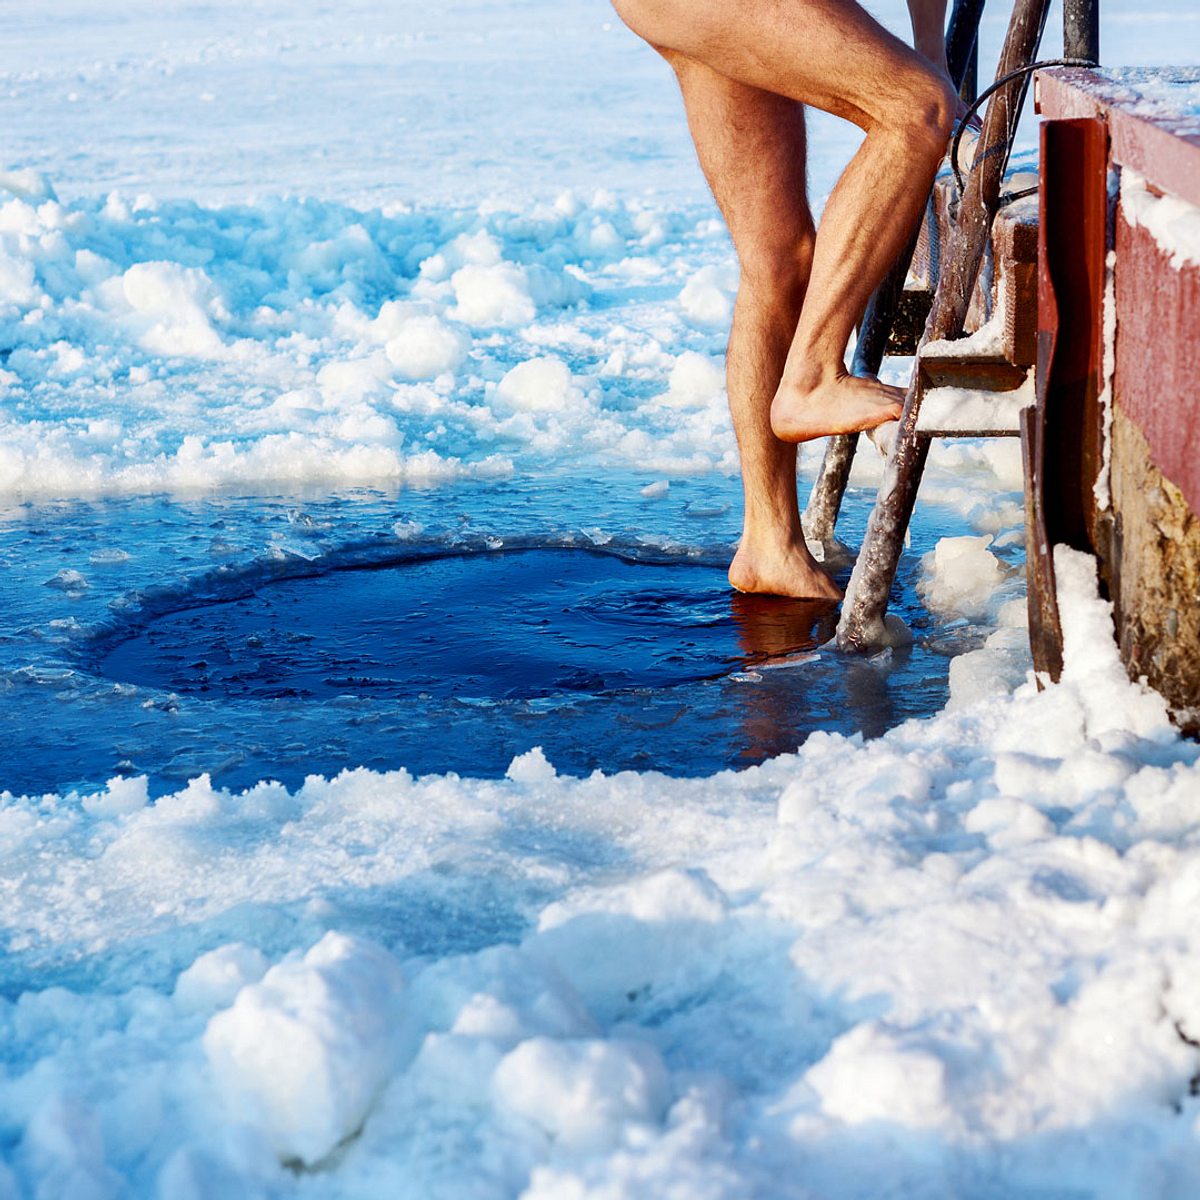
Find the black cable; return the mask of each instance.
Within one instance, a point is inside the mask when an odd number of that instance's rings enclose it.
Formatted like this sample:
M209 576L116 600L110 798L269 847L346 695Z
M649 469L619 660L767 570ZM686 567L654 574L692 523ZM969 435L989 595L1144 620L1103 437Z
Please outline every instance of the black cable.
M950 158L953 171L960 194L965 191L965 182L958 161L959 148L971 117L976 115L980 106L998 90L1019 77L1037 70L1057 66L1096 68L1099 64L1088 59L1059 58L1040 61L1018 68L1003 75L982 91L969 107L966 113L960 121L951 143Z

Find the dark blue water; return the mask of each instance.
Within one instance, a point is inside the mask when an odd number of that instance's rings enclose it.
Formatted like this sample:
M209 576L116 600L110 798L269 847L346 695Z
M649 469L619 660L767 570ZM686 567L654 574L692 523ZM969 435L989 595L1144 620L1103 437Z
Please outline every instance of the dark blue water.
M353 765L479 775L502 775L513 756L539 744L557 768L573 773L638 769L690 775L747 765L798 746L814 728L878 734L904 718L937 710L946 700L946 658L918 645L867 661L819 648L832 635L837 613L832 605L732 593L719 566L631 561L607 552L548 548L427 558L385 568L349 569L264 584L248 595L161 615L129 637L96 647L90 671L166 703L192 747L182 762L165 762L153 732L125 731L118 770L159 775L207 769L232 786L270 775L293 785L313 770L328 773Z
M246 597L166 615L99 656L94 669L115 680L189 696L327 702L350 695L394 703L521 701L671 688L711 680L818 645L833 633L834 605L731 594L719 568L692 564L638 562L597 551L550 549L446 555L382 569L345 570L263 586Z

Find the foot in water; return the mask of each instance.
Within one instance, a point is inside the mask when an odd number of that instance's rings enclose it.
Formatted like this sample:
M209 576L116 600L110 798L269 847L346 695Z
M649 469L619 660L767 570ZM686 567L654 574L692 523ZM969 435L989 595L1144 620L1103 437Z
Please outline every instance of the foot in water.
M900 417L904 399L904 390L883 383L873 376L858 377L847 373L806 388L784 380L775 396L771 408L771 427L776 437L785 442L797 443L831 435L865 431Z
M736 553L728 573L729 583L739 592L807 599L838 601L843 597L840 589L815 561L802 541L781 546L753 545L745 537Z

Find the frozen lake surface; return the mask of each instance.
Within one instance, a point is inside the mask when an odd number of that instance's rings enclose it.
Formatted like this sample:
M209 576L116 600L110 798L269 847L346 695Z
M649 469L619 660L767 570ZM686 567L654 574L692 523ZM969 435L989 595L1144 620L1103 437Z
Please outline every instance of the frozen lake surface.
M1061 559L1068 662L1062 685L1039 692L1027 675L1020 456L1012 441L934 447L897 602L915 641L872 660L845 661L819 645L822 615L733 596L721 582L741 522L737 457L723 394L722 359L736 277L729 244L695 167L670 73L598 0L485 2L53 0L7 5L0 61L0 753L0 1197L532 1199L1192 1198L1200 1171L1199 752L1176 736L1158 699L1124 678L1088 559ZM1200 61L1200 17L1193 0L1105 1L1104 56L1129 66ZM813 117L810 180L818 207L857 140L849 126ZM840 535L856 547L882 467L869 446L857 460ZM981 32L985 63L994 58L1006 13L992 9ZM902 31L902 6L879 0L880 18ZM802 455L802 490L820 458Z

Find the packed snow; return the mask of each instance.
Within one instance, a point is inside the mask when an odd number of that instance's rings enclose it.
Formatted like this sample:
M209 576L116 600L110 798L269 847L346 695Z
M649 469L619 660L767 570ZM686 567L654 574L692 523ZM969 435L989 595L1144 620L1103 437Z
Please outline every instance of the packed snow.
M1174 196L1153 194L1145 180L1130 170L1122 170L1120 190L1121 210L1124 219L1132 225L1146 228L1169 261L1172 268L1177 270L1189 265L1200 265L1200 207Z
M1057 550L1067 654L1063 682L1038 690L1025 645L1020 451L1012 440L943 443L931 455L908 568L937 645L950 654L948 706L871 739L821 731L757 767L683 779L650 770L569 775L529 739L500 779L349 765L344 772L230 790L193 766L206 751L178 698L88 677L69 656L114 623L238 585L373 562L380 554L571 544L718 562L737 534L737 459L723 394L722 351L736 280L730 248L693 164L669 71L598 0L446 5L56 0L7 12L0 97L7 136L0 176L0 659L0 761L15 771L30 744L50 775L75 731L128 712L171 749L169 771L65 774L45 793L0 792L0 1197L244 1197L809 1198L1193 1197L1200 1174L1200 748L1177 737L1159 697L1124 676L1090 558ZM1190 0L1110 1L1102 41L1127 63L1200 60L1200 17ZM845 125L814 119L811 177L819 202L856 142ZM854 465L850 527L883 468L869 444ZM869 695L893 651L845 669ZM988 13L982 50L993 58L1006 14ZM902 30L902 6L879 0L879 15ZM804 660L779 671L803 686Z

